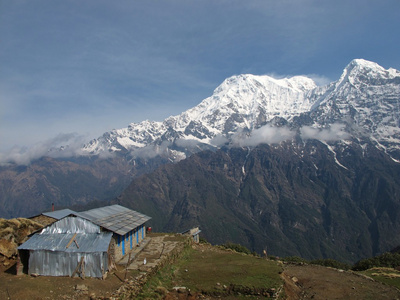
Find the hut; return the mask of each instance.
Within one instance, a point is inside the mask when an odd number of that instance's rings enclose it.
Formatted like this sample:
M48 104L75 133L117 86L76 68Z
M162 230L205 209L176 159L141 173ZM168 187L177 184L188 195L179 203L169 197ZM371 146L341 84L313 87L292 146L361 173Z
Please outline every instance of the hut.
M144 239L146 234L145 223L151 218L132 210L118 205L113 205L81 212L75 212L51 224L32 236L28 241L18 247L20 260L24 270L30 274L53 276L73 276L77 274L89 277L103 277L112 268L113 264L119 260Z
M42 229L40 233L36 233L27 241L18 247L20 260L25 269L29 274L33 274L55 276L73 276L76 270L88 277L102 277L109 269L110 262L108 256L109 245L112 237L112 232L101 232L100 227L87 220L73 216L68 216Z
M199 243L200 241L200 239L199 234L201 233L201 229L200 231L199 226L198 226L191 229L189 229L181 233L183 235L192 236L193 242L195 243Z

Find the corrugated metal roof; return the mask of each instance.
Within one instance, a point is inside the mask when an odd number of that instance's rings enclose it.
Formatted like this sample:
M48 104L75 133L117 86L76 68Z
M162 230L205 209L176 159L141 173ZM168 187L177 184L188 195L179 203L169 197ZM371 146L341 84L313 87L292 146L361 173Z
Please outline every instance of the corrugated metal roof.
M112 236L112 232L104 232L100 233L84 234L81 233L76 235L75 239L79 247L79 249L73 241L67 249L67 247L74 235L74 233L58 234L37 234L33 235L30 239L18 247L19 250L47 250L52 251L75 252L85 253L102 252L107 252Z
M133 211L125 207L118 205L110 205L112 206L107 206L93 209L86 211L78 213L81 214L91 218L92 219L100 219L112 216L121 213L131 211Z
M58 220L59 220L71 214L75 214L76 212L72 210L68 209L64 209L60 210L48 212L45 212L41 214Z
M80 217L87 219L100 226L116 233L120 235L123 235L143 224L152 218L145 215L135 211L119 205L113 205L76 213L74 214Z
M70 216L69 216L57 221L50 225L42 229L41 234L53 234L58 233L62 234L71 233L100 233L101 231L100 226L96 224L89 220L80 217Z

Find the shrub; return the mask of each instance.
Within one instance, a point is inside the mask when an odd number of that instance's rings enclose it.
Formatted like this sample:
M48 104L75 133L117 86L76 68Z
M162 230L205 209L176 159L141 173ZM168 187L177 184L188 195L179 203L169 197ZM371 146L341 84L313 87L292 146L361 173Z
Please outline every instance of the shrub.
M199 239L199 243L204 244L209 244L207 240L203 237L200 236Z
M268 259L276 261L279 260L279 257L272 255L268 255Z
M370 258L361 260L356 263L353 267L352 269L356 271L362 271L375 267L384 267L395 268L399 266L400 266L400 253L384 253L384 254Z
M340 262L333 259L318 259L310 262L311 264L324 266L327 267L331 267L333 268L346 270L350 269L351 266L345 263Z
M291 257L286 257L282 259L284 262L293 263L308 263L308 261L303 258L296 256L289 256Z
M251 251L249 249L242 245L233 243L226 243L222 245L221 246L226 249L230 249L240 253L251 254Z

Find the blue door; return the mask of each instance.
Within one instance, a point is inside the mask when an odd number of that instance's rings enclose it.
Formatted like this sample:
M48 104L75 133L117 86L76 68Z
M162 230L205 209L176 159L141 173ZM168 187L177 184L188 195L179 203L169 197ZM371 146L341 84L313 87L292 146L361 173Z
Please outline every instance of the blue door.
M122 255L125 255L125 235L123 235L122 238Z

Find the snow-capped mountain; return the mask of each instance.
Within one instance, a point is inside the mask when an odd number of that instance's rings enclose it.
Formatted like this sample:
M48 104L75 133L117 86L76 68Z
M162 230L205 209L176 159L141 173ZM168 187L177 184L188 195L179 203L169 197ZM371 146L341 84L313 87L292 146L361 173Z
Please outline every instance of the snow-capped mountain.
M211 97L207 98L195 107L177 116L172 116L161 122L144 121L136 124L132 123L126 128L111 131L106 133L98 139L90 141L83 149L94 154L98 154L102 151L132 151L156 143L160 144L164 141L175 142L178 138L182 142L186 140L196 141L206 144L215 145L213 139L219 136L229 137L240 129L254 129L276 117L280 117L289 119L309 110L312 104L306 97L305 92L313 89L317 86L311 79L300 76L278 80L268 76L241 75L228 78L216 89Z
M302 76L280 79L275 79L269 76L241 75L230 77L217 87L211 97L205 99L198 105L176 116L172 116L161 122L145 121L131 124L126 128L111 131L85 145L83 151L92 154L100 154L104 152L128 152L134 157L144 153L154 155L166 155L174 161L181 160L189 154L210 147L217 147L222 144L231 143L233 138L241 132L250 137L253 131L266 125L272 127L288 125L293 132L304 126L319 129L327 128L338 123L345 125L341 130L345 130L356 139L372 139L378 146L390 151L400 149L400 102L400 72L394 69L387 70L375 63L361 59L354 59L344 70L339 80L318 88L312 79Z
M346 123L348 127L347 130L357 138L366 137L372 138L383 147L397 148L400 144L400 72L394 69L385 69L375 63L359 59L352 61L345 69L339 80L323 88L318 88L312 92L312 96L315 100L312 108L310 114L317 124L322 125L338 122Z

